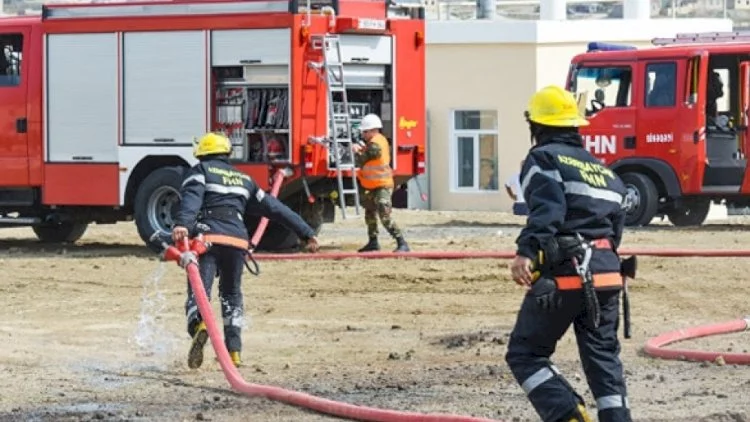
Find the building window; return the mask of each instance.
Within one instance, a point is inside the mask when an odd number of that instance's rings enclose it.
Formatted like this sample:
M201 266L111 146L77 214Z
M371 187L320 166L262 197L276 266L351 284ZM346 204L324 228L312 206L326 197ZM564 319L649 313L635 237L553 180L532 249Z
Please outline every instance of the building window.
M20 34L0 34L0 86L18 86L20 82L22 55L23 36Z
M456 191L498 191L498 137L497 110L456 110L452 112L451 155L450 173L452 189Z
M650 63L646 65L645 92L645 107L673 107L676 103L676 62L660 62L658 63Z

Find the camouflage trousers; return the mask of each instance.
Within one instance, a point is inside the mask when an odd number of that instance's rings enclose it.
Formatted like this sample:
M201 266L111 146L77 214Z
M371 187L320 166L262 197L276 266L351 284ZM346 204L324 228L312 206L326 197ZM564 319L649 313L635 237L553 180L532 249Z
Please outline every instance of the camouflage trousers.
M365 211L365 222L367 226L368 237L372 238L377 237L379 233L378 226L378 217L383 226L393 238L398 238L402 236L402 232L398 226L391 218L392 204L392 188L378 188L373 190L364 190L362 197L361 203Z

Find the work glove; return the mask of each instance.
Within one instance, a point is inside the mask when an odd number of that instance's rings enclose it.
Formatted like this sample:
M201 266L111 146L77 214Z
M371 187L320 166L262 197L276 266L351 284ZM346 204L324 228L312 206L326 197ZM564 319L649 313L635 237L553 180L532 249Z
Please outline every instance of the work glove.
M535 300L540 309L546 312L552 312L558 309L562 306L562 298L559 293L555 280L547 277L540 277L531 285L530 293Z
M574 236L565 235L550 238L543 246L543 249L546 255L548 266L554 266L559 265L563 262L574 257L580 261L584 255L584 249L580 239Z
M637 259L635 255L624 259L620 259L620 274L625 277L631 278L635 278L637 267Z

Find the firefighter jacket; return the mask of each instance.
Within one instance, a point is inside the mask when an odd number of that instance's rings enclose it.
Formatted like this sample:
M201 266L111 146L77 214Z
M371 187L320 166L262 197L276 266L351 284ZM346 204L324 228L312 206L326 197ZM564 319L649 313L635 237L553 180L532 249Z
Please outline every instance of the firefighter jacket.
M303 240L314 237L314 231L300 216L272 196L267 194L255 184L249 176L230 165L226 158L209 158L203 160L189 170L182 183L180 209L175 219L175 226L183 226L192 231L197 223L206 224L210 229L204 236L206 240L212 243L222 244L247 249L249 236L244 220L245 214L260 215L281 223L293 231Z
M576 133L554 134L547 139L540 139L538 144L530 150L525 160L520 177L522 191L529 208L527 224L517 238L517 254L534 260L540 248L553 236L580 234L586 240L600 240L594 248L589 268L593 274L620 273L620 262L616 251L621 241L625 218L625 210L621 208L626 190L620 178L584 149L581 137ZM575 268L570 264L553 268L554 276L576 276Z
M378 133L368 142L366 148L360 155L359 160L363 162L358 179L363 188L367 190L372 190L380 188L393 188L394 184L392 172L390 165L390 154L388 141L382 134Z

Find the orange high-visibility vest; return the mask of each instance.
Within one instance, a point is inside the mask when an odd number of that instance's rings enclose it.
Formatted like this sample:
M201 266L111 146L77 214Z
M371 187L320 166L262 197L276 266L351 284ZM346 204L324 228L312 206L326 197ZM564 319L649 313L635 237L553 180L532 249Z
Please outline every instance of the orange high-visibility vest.
M394 184L392 172L390 165L390 154L388 140L381 134L376 134L369 142L376 143L380 148L381 152L380 157L365 162L358 174L358 179L363 188L367 190L371 190L379 188L393 188Z

